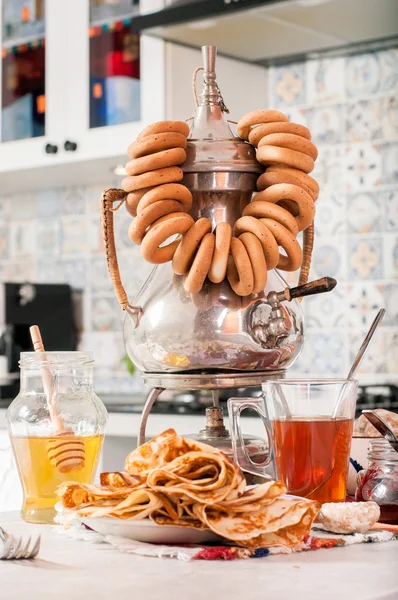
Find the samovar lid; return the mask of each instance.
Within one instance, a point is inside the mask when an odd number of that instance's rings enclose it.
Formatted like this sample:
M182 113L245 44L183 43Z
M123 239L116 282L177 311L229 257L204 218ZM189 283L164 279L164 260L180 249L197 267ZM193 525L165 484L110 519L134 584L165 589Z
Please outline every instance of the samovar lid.
M212 172L232 172L261 173L263 169L256 159L254 148L233 134L223 114L229 112L225 105L221 92L216 81L215 67L217 50L215 46L202 46L203 66L203 89L194 116L187 147L187 158L182 168L185 173Z

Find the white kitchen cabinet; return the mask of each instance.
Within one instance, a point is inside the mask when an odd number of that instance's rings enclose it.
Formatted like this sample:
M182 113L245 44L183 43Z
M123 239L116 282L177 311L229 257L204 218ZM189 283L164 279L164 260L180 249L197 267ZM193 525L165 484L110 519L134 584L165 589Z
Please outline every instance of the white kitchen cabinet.
M35 37L31 35L2 42L3 58L1 62L3 85L12 96L12 101L0 111L4 121L0 123L2 132L6 131L6 139L10 140L13 129L18 128L17 136L23 139L0 142L0 174L40 167L50 167L107 157L125 155L127 146L148 122L165 119L165 43L160 40L143 36L140 40L140 81L127 77L103 77L97 82L98 96L104 96L108 90L107 99L112 98L107 104L112 112L109 120L117 121L120 104L124 102L124 109L131 112L133 120L120 124L90 127L90 94L93 86L89 46L93 31L101 35L102 27L108 27L107 23L93 28L89 17L89 0L45 0L44 32ZM37 69L37 64L31 60L32 44L44 46L45 62L45 73L41 98L41 111L45 107L45 135L38 135L27 115L27 103L36 110L39 99L29 94L16 98L21 92L17 86L23 87L21 71ZM108 51L94 57L99 69L106 69L114 73L117 66L100 64L118 57L120 53ZM110 28L121 21L116 18L108 22ZM4 3L12 0L0 0L0 8L4 10ZM26 5L31 4L30 0L15 0ZM57 152L45 152L48 145ZM70 150L64 148L65 142L70 142ZM5 13L0 9L0 19Z
M27 178L20 176L30 169L40 170L39 184L32 173L28 179L36 182L34 186L47 187L55 183L59 173L55 167L69 165L68 178L74 164L78 170L84 162L115 157L115 165L125 156L127 147L146 124L167 118L188 118L194 110L191 81L194 68L201 64L200 51L178 46L144 35L140 37L138 57L137 35L131 33L129 22L120 15L128 0L97 5L117 8L117 16L96 20L90 17L90 0L0 0L0 8L27 5L32 9L44 3L44 26L41 33L17 38L18 32L8 39L1 26L2 40L2 108L0 112L1 138L11 139L15 128L20 139L0 142L0 183L22 188ZM219 82L233 118L237 119L247 111L264 106L266 97L266 69L227 58L219 58ZM29 95L21 84L24 76L36 69L41 73L41 91ZM41 109L39 129L26 116L27 102L36 116ZM153 0L140 0L141 13L153 8ZM31 57L41 43L41 64ZM111 173L102 173L99 166L99 174L104 181L111 177ZM5 13L0 9L0 26ZM65 142L69 142L69 151L64 148ZM43 110L45 115L45 126L43 131Z

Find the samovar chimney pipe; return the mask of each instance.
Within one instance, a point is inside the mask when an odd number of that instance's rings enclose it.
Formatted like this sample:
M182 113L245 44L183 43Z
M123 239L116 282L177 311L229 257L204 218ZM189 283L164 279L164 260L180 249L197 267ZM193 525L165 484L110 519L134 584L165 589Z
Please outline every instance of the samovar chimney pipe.
M220 96L220 91L216 82L216 73L215 68L217 53L217 48L214 46L202 46L203 72L203 89L200 98L199 106L215 106L220 104L221 94Z

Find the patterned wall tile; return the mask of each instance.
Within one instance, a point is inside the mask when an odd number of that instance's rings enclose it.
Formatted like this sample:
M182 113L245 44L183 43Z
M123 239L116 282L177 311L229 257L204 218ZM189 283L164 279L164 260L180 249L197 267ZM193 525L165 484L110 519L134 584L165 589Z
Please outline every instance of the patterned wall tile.
M320 330L325 329L336 329L345 328L346 320L346 314L344 285L341 285L339 281L338 284L332 292L308 297L303 300L302 305L304 310L305 324L307 328Z
M59 259L55 259L49 256L44 256L39 258L37 266L37 281L40 283L65 283L62 261Z
M271 67L270 72L271 105L275 108L303 104L306 100L306 86L305 67L304 63L294 63L289 65L280 67Z
M378 236L357 236L359 237L348 236L348 275L349 279L359 280L370 279L383 279L383 251L382 238Z
M3 275L5 281L10 282L18 283L28 281L34 281L36 272L36 263L32 260L10 261L6 263L4 268Z
M394 190L385 192L382 198L382 203L383 215L382 226L384 230L389 231L398 231L398 190Z
M346 257L345 236L338 235L330 238L315 239L313 254L312 258L311 275L313 279L320 277L329 276L338 279L346 279Z
M101 200L101 196L104 189L111 187L108 181L108 184L104 183L105 184L86 186L86 210L88 213L99 214Z
M377 99L364 100L347 104L346 117L346 140L349 142L360 142L378 139L382 136L382 99Z
M86 232L88 244L89 249L91 253L96 254L104 254L104 246L102 238L99 211L94 215L88 214L85 219L86 227Z
M116 246L117 250L130 249L134 245L131 241L128 236L128 229L132 219L132 218L128 213L127 215L123 209L115 214L115 230Z
M59 189L47 189L36 192L37 208L38 218L55 218L59 216L61 212L60 198L61 194Z
M385 315L384 320L385 325L398 326L398 283L393 283L384 285L384 303L386 311Z
M324 144L322 143L332 144L340 142L343 135L343 127L344 123L342 107L341 105L335 105L331 106L327 106L315 107L308 110L308 117L309 127L311 131L312 141L316 144Z
M321 147L319 149L319 154L315 164L315 168L311 176L317 180L323 194L332 194L338 191L343 191L345 188L345 172L343 166L343 159L342 148L338 146Z
M380 231L383 212L382 204L384 199L385 193L367 193L363 192L348 196L347 207L347 224L349 232L358 233L366 233L372 231Z
M289 120L294 123L298 123L303 125L307 127L309 126L309 109L302 107L291 107L283 109Z
M341 101L345 96L344 74L345 66L344 58L333 58L331 59L323 59L311 60L306 63L307 89L307 102L311 104L327 102L330 103Z
M92 297L92 308L91 313L92 317L92 327L93 331L121 331L123 323L123 312L115 296L109 297L105 297Z
M311 373L312 375L312 349L310 343L310 333L307 332L304 341L304 345L300 354L293 365L289 368L289 372L290 376L304 377L309 375Z
M346 299L348 308L347 313L347 325L355 330L369 328L378 310L385 305L384 288L383 284L368 282L360 282L356 283L347 283L347 295ZM382 324L386 324L385 318Z
M379 329L375 334L371 343L358 370L358 374L381 373L386 373L387 369L386 362L386 347L385 343L386 339L386 335L384 329ZM350 333L349 338L350 365L353 362L366 334L366 329L360 332Z
M86 223L84 218L78 217L65 217L62 219L63 241L63 254L78 254L86 252L88 248L88 242L86 232Z
M112 291L112 283L108 271L105 256L99 256L91 259L91 264L89 274L90 279L91 283L91 288L94 293L101 293L105 291Z
M83 256L76 259L64 260L63 263L64 280L73 288L79 290L84 290L86 287L86 260Z
M386 280L393 279L398 279L398 232L394 233L385 233L383 236L384 269L384 276Z
M77 187L69 187L62 190L61 204L62 210L62 215L81 215L85 213L86 209L86 204L88 200L87 195L87 188L84 186Z
M380 90L384 92L390 92L388 91L396 92L398 88L398 48L392 48L390 49L379 52L378 55L380 66Z
M384 138L391 139L396 139L398 136L398 99L396 95L394 96L389 96L383 99L382 122L382 134Z
M119 369L121 360L124 354L124 347L122 334L108 331L101 332L85 332L82 337L81 341L79 345L79 349L93 352L96 369L100 369L105 375Z
M36 221L17 221L10 224L10 257L19 259L28 258L36 254Z
M312 341L313 350L314 370L322 374L329 374L333 376L341 376L345 371L345 364L346 336L343 334L338 334L332 333L330 334L320 334L314 337Z
M62 236L61 225L58 220L48 219L39 219L37 223L36 231L37 235L36 244L37 250L39 255L46 255L49 257L54 256L58 256L61 254L62 242Z
M346 186L348 190L354 190L366 187L368 188L380 184L382 177L382 157L380 151L380 146L368 143L358 144L347 145L345 157L345 176Z
M397 376L398 352L398 330L388 331L385 341L385 353L384 357L386 361L387 365L387 371L391 374Z
M311 376L341 376L345 374L346 364L346 355L347 343L345 334L339 333L307 333L303 351L293 367L293 372Z
M382 178L382 182L385 184L398 184L398 143L388 143L390 144L385 144L381 147L381 151L383 159Z
M154 265L147 263L141 256L139 248L136 246L132 246L130 250L122 252L118 255L120 271L123 283L128 294L129 298L133 300L153 269Z
M374 53L372 54L365 54L347 57L346 59L345 80L346 92L349 97L373 94L379 90L380 84L380 64L378 55Z
M344 233L346 230L346 196L343 194L336 194L326 195L321 191L320 196L316 203L315 232L315 236L327 236Z

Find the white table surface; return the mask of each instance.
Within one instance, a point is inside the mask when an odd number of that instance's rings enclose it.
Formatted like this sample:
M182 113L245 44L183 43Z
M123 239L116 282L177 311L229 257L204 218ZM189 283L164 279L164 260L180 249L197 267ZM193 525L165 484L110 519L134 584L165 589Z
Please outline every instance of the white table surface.
M218 561L192 561L187 563L174 559L162 559L142 557L122 553L106 544L96 544L74 540L58 534L49 526L26 524L13 512L0 513L0 524L11 533L19 535L42 533L42 542L39 558L34 561L0 561L0 600L92 599L125 600L225 600L231 599L266 600L290 600L294 599L313 600L398 600L398 542L360 545L288 555L226 562Z

